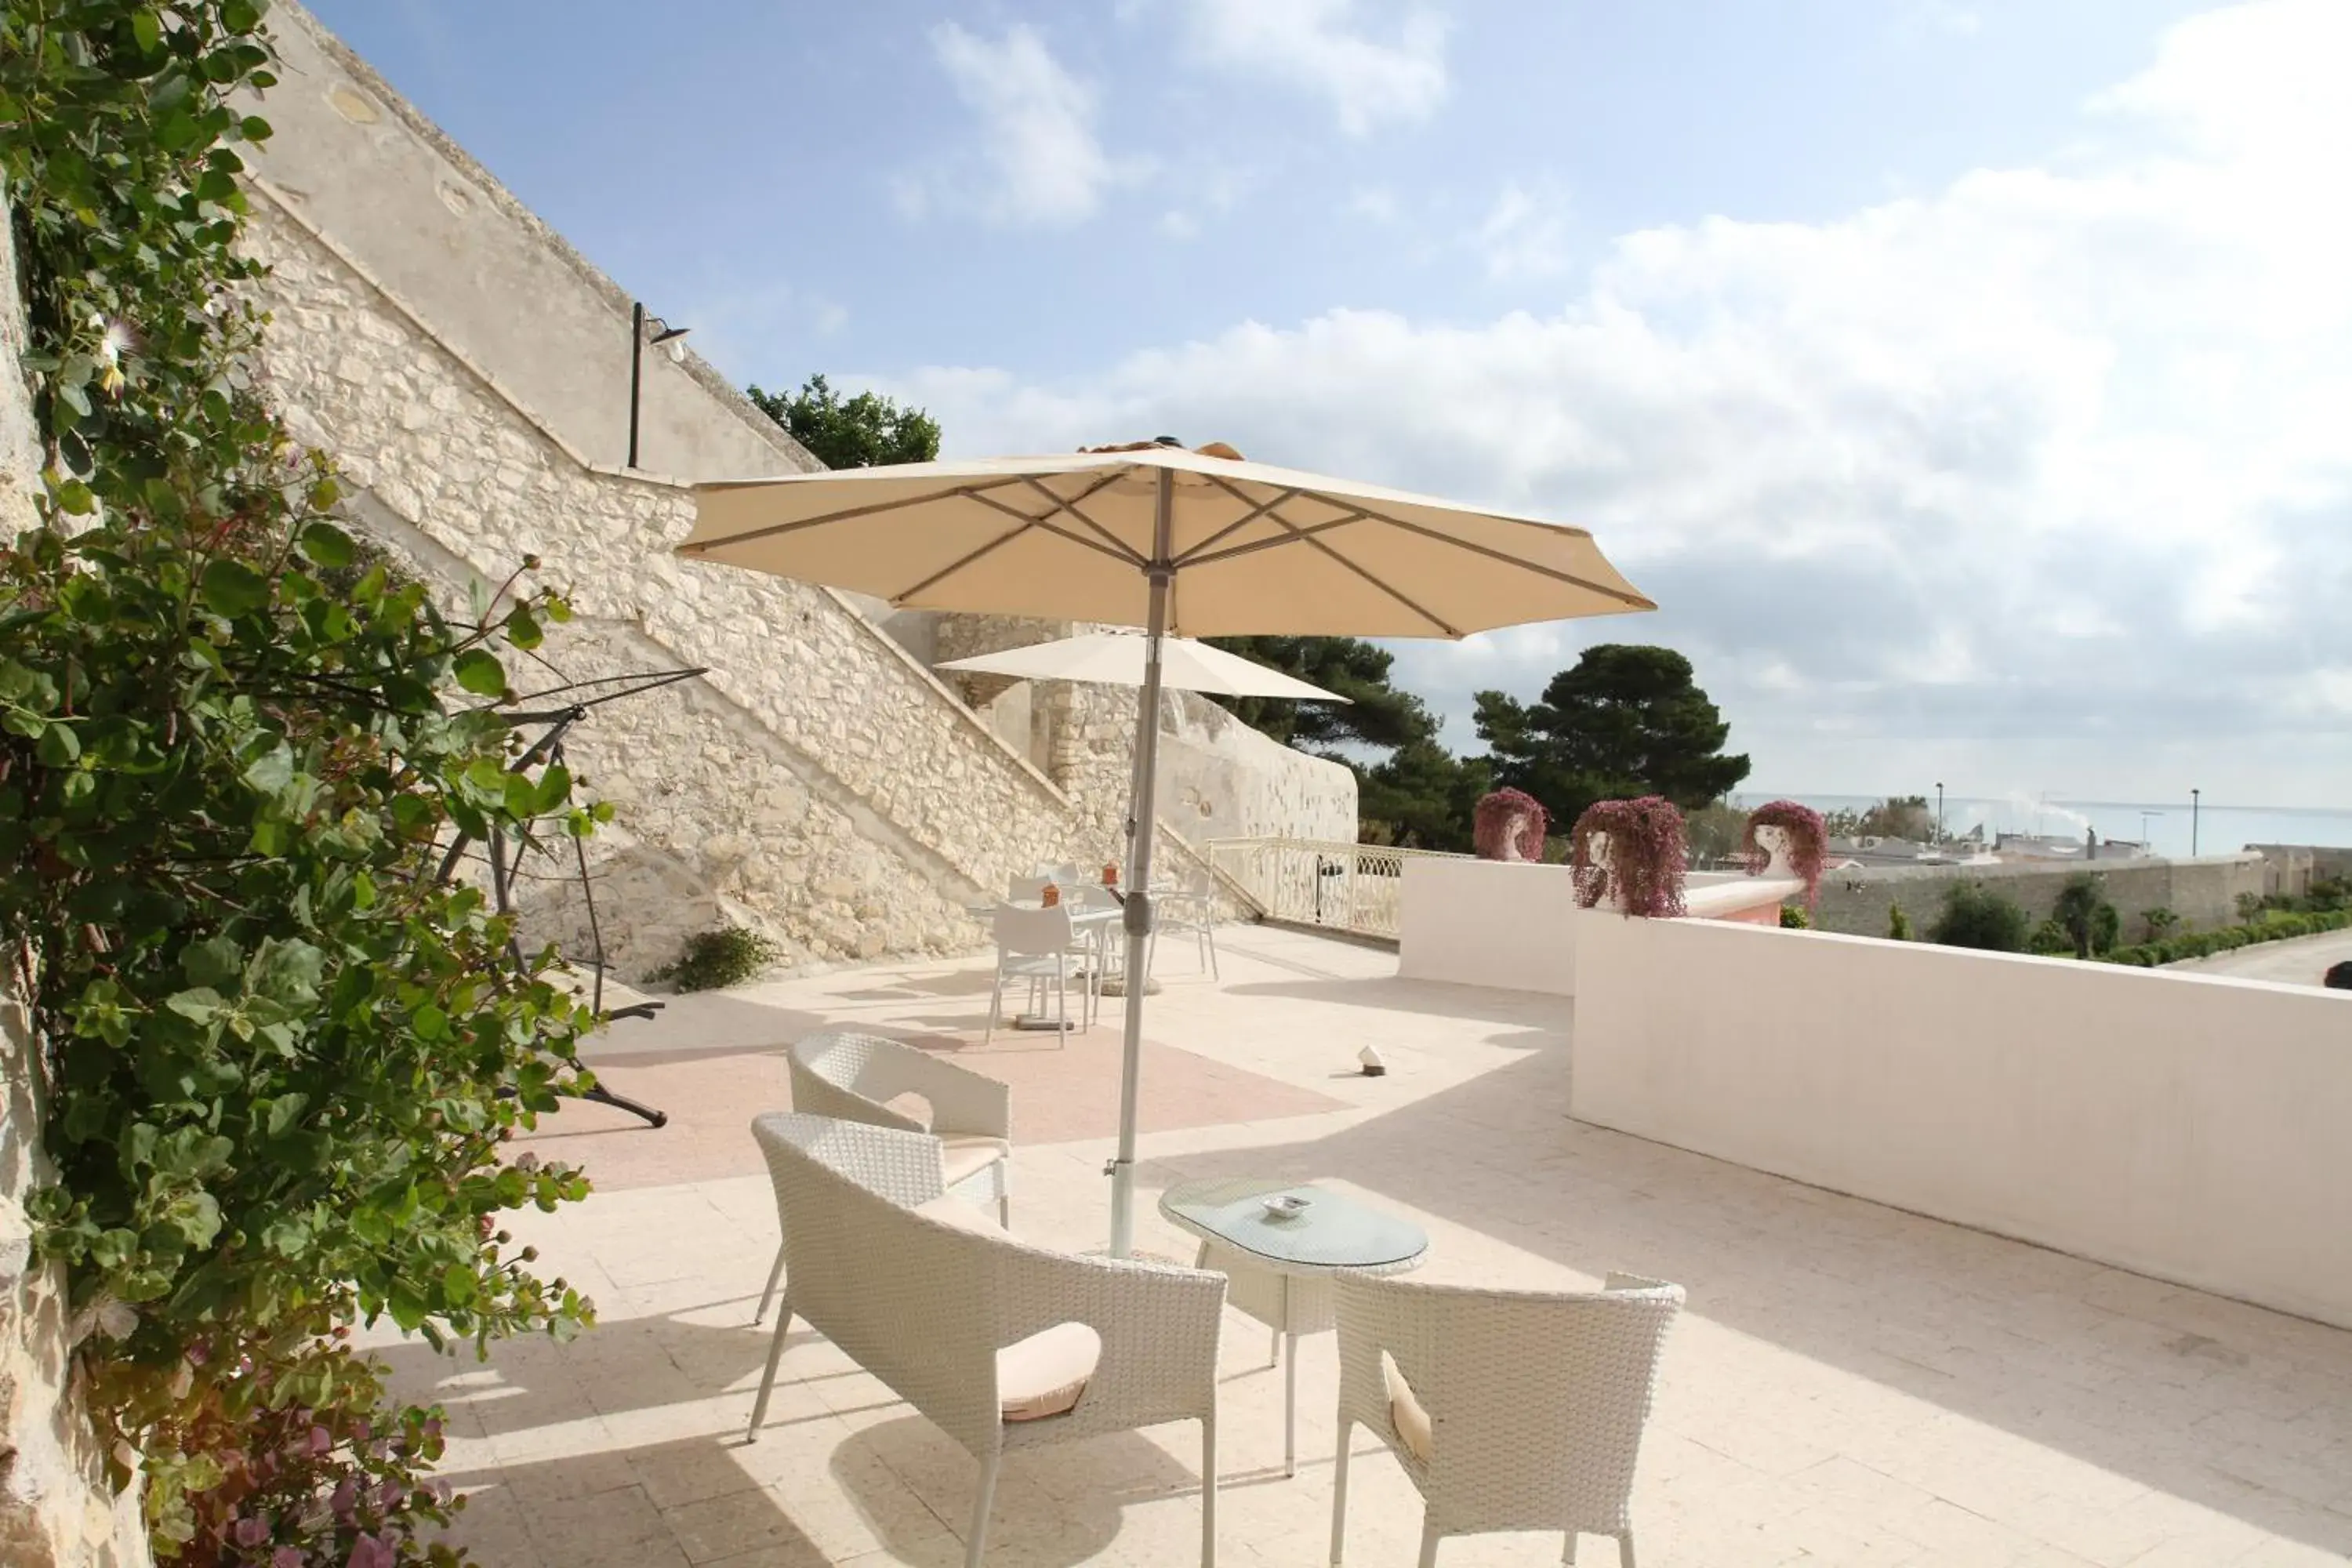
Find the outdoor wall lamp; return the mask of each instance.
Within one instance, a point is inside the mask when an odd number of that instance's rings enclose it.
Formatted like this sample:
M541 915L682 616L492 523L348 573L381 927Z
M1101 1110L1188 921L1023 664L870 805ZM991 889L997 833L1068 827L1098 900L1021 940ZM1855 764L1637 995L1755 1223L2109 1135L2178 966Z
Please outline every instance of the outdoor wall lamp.
M682 363L685 356L684 341L691 328L672 326L657 317L648 317L642 302L633 302L631 369L626 468L635 468L638 466L640 410L643 349L649 344L664 348L673 363Z

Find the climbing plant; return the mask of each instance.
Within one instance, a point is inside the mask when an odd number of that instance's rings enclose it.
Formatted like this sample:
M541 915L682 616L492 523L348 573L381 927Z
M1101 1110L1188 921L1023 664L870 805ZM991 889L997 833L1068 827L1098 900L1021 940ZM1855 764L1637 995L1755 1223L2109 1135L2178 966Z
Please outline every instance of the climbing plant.
M353 1325L383 1317L436 1343L585 1324L591 1306L498 1226L501 1212L583 1196L576 1171L499 1157L501 1142L587 1079L574 1044L594 1020L476 888L443 876L454 836L593 832L562 769L519 767L499 707L509 695L501 649L532 647L562 603L509 582L454 617L359 553L332 519L339 481L328 458L298 450L270 412L252 366L265 321L243 290L257 268L238 252L240 145L268 134L229 95L272 81L255 0L11 0L0 12L0 144L29 332L25 364L45 446L43 525L0 550L0 916L11 975L42 1034L54 1184L33 1198L41 1253L66 1265L85 1386L121 1481L139 1476L157 1552L185 1564L389 1564L459 1560L420 1533L449 1514L429 1471L441 1448L438 1415L387 1397L377 1364L349 1348Z

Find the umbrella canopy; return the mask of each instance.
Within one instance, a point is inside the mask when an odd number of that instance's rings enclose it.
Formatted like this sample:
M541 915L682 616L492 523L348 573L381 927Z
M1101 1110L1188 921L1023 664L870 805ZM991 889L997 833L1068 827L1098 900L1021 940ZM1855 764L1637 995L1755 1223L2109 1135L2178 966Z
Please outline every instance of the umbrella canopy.
M1131 632L1107 632L1024 646L940 664L938 668L1001 675L1026 680L1046 679L1136 687L1145 684L1150 638ZM1255 697L1347 704L1351 700L1284 674L1267 666L1192 639L1171 637L1161 642L1161 688L1234 697Z
M897 607L1127 624L1147 627L1129 828L1127 973L1142 976L1150 931L1158 715L1168 632L1457 637L1494 626L1655 608L1613 569L1585 531L1252 462L1219 447L1191 452L1165 440L1064 455L881 467L696 485L697 521L678 553L879 596ZM1111 1253L1130 1250L1144 986L1127 986L1118 1152L1112 1163Z
M698 522L679 552L876 595L897 606L1146 626L1153 561L1171 567L1166 628L1191 637L1254 634L1455 637L1500 626L1654 608L1611 566L1585 531L1271 466L1151 445L1139 449L882 467L696 486ZM1165 552L1155 538L1163 479L1171 505Z

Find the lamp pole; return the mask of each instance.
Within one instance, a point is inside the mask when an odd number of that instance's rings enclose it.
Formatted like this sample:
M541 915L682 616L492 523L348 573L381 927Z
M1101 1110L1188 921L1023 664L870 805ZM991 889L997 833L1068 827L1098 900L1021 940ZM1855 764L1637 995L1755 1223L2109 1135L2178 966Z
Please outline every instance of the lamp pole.
M2191 791L2192 802L2191 857L2195 858L2199 851L2199 822L2201 791L2193 787Z
M1936 827L1937 842L1940 844L1945 838L1945 824L1944 803L1945 784L1939 781L1936 784L1937 796L1937 806Z
M625 467L635 469L638 465L643 351L649 342L656 346L671 345L674 358L682 356L682 341L691 329L672 327L658 318L648 318L642 301L633 301L632 311L628 436ZM649 321L653 331L649 340L647 331Z

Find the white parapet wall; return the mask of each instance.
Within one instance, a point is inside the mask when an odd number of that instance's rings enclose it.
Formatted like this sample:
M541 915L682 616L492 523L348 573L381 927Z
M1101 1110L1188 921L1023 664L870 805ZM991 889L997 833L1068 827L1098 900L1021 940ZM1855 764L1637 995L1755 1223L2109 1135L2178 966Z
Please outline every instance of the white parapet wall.
M1398 973L1407 978L1565 995L1576 994L1576 931L1591 912L1577 910L1572 875L1566 866L1435 857L1404 859ZM1696 873L1688 879L1685 901L1694 919L1776 921L1780 903L1803 895L1800 882L1718 873Z
M2352 1171L2343 1156L2352 1116L2352 994L1708 921L1623 921L1585 913L1578 918L1571 1105L1578 1119L1892 1205L1968 1225L2252 1302L2352 1328Z

